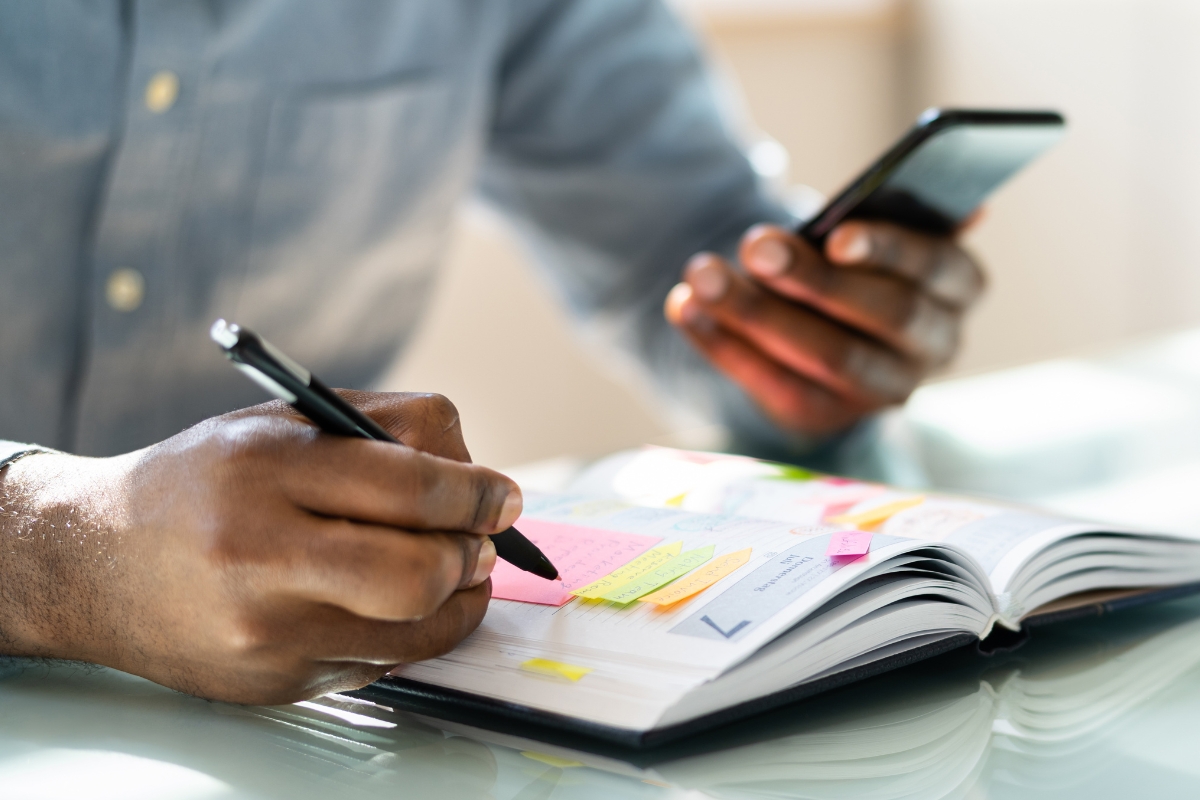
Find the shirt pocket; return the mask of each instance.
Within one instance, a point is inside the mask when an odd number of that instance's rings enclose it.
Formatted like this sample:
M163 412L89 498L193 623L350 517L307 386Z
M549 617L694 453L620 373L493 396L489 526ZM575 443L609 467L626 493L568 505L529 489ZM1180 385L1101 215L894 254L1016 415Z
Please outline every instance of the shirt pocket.
M381 348L394 349L411 328L425 299L432 269L440 253L455 203L466 185L474 151L462 113L447 82L436 78L417 78L365 89L309 93L277 99L271 108L259 186L255 197L246 275L237 307L247 325L262 327L265 334L319 364L350 348L380 356Z

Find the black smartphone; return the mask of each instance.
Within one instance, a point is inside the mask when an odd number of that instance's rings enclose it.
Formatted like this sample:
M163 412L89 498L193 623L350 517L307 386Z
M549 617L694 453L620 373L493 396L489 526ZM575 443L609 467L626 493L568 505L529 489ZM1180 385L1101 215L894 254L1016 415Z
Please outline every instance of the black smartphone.
M810 220L799 227L800 234L821 248L828 233L846 219L885 220L937 236L951 233L975 211L993 190L1060 139L1066 126L1062 115L1052 111L1024 111L935 109L926 110L907 134Z

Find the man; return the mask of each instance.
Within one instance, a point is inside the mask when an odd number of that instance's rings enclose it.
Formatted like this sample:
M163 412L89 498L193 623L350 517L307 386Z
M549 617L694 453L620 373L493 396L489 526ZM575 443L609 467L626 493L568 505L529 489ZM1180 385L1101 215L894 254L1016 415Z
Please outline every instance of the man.
M204 332L217 315L246 322L336 386L369 387L415 326L455 203L471 185L508 212L534 243L570 310L643 362L663 391L726 423L744 449L835 463L855 422L906 397L923 375L950 358L961 313L981 290L981 272L956 245L880 224L846 223L819 254L788 232L794 221L767 197L721 125L693 41L655 0L411 0L407 2L24 2L0 5L0 440L0 653L93 660L208 698L277 703L364 684L399 663L444 653L477 625L486 610L495 551L487 538L520 515L521 493L507 477L470 463L453 406L440 397L348 394L408 446L326 438L278 403L225 413L258 401L258 391L221 361Z

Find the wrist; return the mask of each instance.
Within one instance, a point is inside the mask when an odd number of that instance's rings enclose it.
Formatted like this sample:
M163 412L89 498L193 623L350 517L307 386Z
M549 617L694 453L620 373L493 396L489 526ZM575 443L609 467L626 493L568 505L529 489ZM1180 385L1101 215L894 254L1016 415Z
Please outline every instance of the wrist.
M90 459L45 450L9 463L0 473L0 593L0 653L5 655L96 660L87 643L93 634L90 618L102 595L100 588L108 566L106 542L111 538L104 513L104 500L111 500L113 493L105 490L99 467L108 459Z

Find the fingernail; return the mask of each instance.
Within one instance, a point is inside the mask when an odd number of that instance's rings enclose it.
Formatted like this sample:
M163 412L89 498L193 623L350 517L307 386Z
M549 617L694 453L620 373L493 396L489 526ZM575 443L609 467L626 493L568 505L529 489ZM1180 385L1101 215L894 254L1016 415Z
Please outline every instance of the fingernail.
M790 249L783 243L776 239L764 238L754 244L747 254L747 267L757 274L767 277L772 277L780 275L786 271L791 264L792 257Z
M687 309L693 294L692 287L686 283L677 283L670 291L664 303L664 313L669 322L675 325L687 324Z
M719 263L713 258L708 258L700 261L687 272L687 280L700 298L709 302L714 302L720 299L728 289L729 281L725 271Z
M496 548L490 537L484 536L481 544L474 572L466 588L471 588L479 585L489 577L494 568L496 560Z
M829 243L830 256L835 260L841 263L858 263L867 259L871 252L871 243L868 234L857 226L844 226L834 230Z
M523 509L523 498L519 488L511 491L506 498L503 504L497 523L495 532L501 532L512 526L520 516Z

